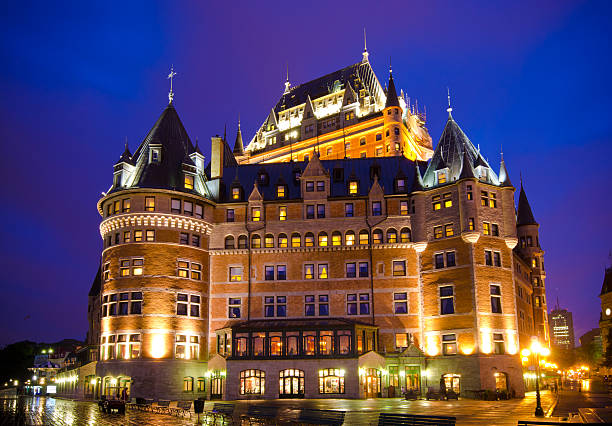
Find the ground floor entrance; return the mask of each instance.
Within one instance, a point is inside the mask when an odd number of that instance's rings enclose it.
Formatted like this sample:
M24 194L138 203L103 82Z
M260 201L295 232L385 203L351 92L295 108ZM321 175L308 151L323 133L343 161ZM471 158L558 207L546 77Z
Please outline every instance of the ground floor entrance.
M365 368L364 375L362 380L363 392L365 398L373 398L380 397L381 391L381 373L379 369L371 368Z

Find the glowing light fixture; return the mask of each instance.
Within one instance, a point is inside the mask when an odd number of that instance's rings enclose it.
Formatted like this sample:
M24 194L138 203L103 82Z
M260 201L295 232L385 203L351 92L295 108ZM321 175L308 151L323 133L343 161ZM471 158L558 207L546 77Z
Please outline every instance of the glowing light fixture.
M151 348L151 356L158 359L164 356L166 351L165 346L164 336L159 334L155 334L152 339Z

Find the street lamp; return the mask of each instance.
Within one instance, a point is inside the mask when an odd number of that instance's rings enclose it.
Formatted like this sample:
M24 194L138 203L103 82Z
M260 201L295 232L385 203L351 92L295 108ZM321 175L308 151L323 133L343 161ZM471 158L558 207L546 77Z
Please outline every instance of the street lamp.
M535 417L543 417L544 413L541 404L540 390L539 386L540 372L540 356L545 357L550 355L550 351L547 347L543 347L538 341L534 339L531 345L531 349L525 349L520 353L524 357L529 357L532 353L535 357L536 371L536 402Z

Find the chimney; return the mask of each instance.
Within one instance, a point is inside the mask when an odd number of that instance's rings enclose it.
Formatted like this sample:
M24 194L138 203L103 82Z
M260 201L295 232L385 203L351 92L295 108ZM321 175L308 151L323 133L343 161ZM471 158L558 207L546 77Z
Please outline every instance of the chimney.
M211 155L211 167L210 171L211 179L222 178L223 174L224 152L224 142L222 138L218 135L211 138L212 142Z

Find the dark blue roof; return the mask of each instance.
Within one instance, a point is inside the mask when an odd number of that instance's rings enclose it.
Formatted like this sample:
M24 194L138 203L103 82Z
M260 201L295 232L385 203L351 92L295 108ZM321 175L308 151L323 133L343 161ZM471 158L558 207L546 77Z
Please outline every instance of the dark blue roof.
M330 177L331 197L348 197L348 182L354 179L358 181L358 196L367 196L374 179L374 174L379 175L379 183L384 189L385 194L394 194L396 177L402 177L405 181L406 190L402 193L406 194L411 192L415 175L415 162L402 157L383 157L379 158L344 159L340 160L322 160L321 164L327 171ZM277 184L286 184L286 199L298 199L302 198L300 191L300 181L296 179L296 172L300 175L306 167L307 162L296 162L257 164L247 164L224 168L219 197L219 202L233 202L230 198L232 184L240 184L243 190L243 201L247 200L253 188L253 184L257 181L259 191L265 200L277 200ZM258 176L263 172L268 175L267 184L262 184ZM425 169L426 163L418 163L422 174Z

